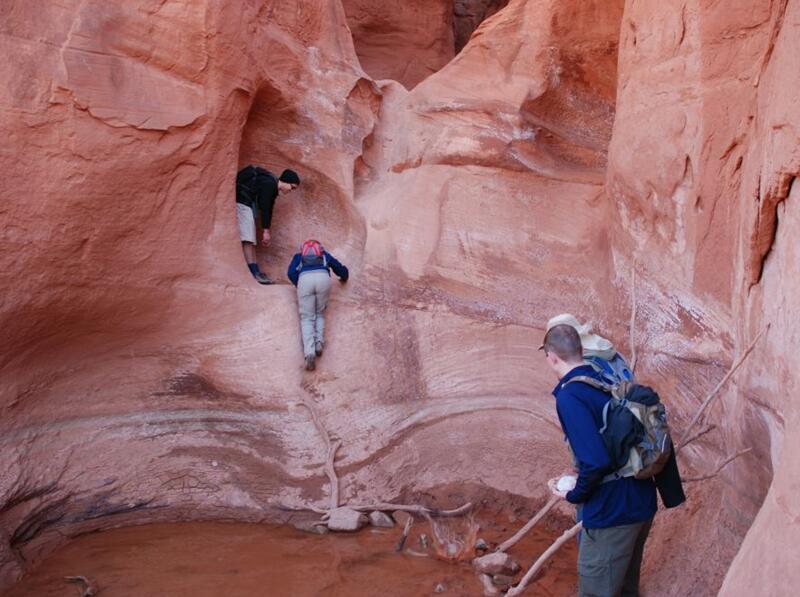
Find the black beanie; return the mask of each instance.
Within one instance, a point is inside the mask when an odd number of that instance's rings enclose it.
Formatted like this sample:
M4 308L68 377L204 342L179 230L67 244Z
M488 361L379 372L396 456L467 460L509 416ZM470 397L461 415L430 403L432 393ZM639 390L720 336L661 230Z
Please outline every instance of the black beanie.
M286 183L296 185L300 185L300 179L298 175L295 171L286 168L280 176L279 180Z

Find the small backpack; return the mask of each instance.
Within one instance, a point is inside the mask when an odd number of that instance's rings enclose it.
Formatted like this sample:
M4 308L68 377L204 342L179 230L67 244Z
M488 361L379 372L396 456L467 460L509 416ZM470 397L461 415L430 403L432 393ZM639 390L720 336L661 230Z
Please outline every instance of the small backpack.
M327 267L327 261L323 246L316 240L311 239L304 242L300 250L301 260L296 270L299 271L305 267L318 266Z
M584 361L592 367L602 378L607 383L612 386L622 382L633 382L633 374L628 364L620 354L616 353L612 359L608 360L596 355L588 356L584 357Z
M649 387L625 381L614 385L608 385L591 377L576 376L566 383L581 382L612 395L603 410L603 426L599 431L611 459L614 472L604 477L603 483L624 477L633 477L637 479L649 479L661 472L670 456L673 446L666 416L666 410L657 393Z

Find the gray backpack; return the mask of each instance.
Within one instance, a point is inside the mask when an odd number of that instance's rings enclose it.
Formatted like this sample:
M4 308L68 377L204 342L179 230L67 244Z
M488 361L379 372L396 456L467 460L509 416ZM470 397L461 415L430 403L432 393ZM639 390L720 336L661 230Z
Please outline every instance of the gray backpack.
M584 383L611 395L603 410L603 426L599 430L612 462L614 472L604 477L603 483L624 477L633 477L637 479L649 479L661 472L670 456L673 447L666 416L666 410L657 393L649 387L625 381L611 386L590 377L576 376L566 383L578 382Z

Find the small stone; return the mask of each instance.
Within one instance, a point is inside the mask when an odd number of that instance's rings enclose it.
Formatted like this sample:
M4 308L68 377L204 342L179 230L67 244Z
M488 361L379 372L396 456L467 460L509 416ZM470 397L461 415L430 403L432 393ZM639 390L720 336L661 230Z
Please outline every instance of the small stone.
M367 516L357 511L344 507L331 510L328 522L328 527L331 531L346 532L353 532L358 530L367 524L368 520Z
M427 535L423 533L422 533L419 538L420 544L423 549L428 549L429 543L429 539Z
M490 548L489 547L486 541L482 538L478 538L475 545L475 550L482 551L486 551Z
M442 583L440 582L435 586L434 591L436 593L443 593L447 591L446 586Z
M211 466L214 467L218 467L218 461L214 460L211 461Z
M369 521L372 526L377 527L389 528L393 527L395 523L391 517L383 512L378 511L374 511L369 514Z
M512 559L508 554L501 552L494 552L478 557L473 560L473 566L481 573L490 575L503 574L512 575L519 571L519 564Z
M322 535L328 533L329 530L325 524L317 521L305 521L301 522L297 522L292 525L297 530L310 533Z
M397 524L401 526L404 526L408 519L413 517L409 512L399 510L392 513L392 517Z
M494 584L491 576L487 574L482 574L478 576L483 589L483 594L488 597L495 596L500 594L500 592Z
M498 574L492 577L492 580L495 586L508 586L513 585L514 581L514 576Z

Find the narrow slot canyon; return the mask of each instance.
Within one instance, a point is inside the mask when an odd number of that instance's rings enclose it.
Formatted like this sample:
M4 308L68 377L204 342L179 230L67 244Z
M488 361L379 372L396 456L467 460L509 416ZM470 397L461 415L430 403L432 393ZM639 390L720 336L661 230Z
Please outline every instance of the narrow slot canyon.
M635 363L636 380L657 389L667 410L688 501L676 509L659 508L645 550L640 587L647 596L794 595L797 583L797 498L798 382L800 255L797 238L800 148L800 0L756 1L510 0L223 2L65 0L58 4L9 0L0 9L2 132L1 272L0 329L0 594L48 596L94 590L103 595L502 595L575 520L575 507L561 501L510 554L519 566L479 577L471 561L509 538L552 498L546 482L572 467L552 393L557 378L539 349L551 316L571 312ZM328 306L325 351L312 372L304 370L296 291L285 275L290 260L307 238L316 238L351 270L348 284L334 284ZM260 286L243 260L234 204L236 172L248 164L300 173L300 187L275 201L271 245L257 247L258 264L277 284ZM578 545L570 539L527 589L526 594L576 595ZM327 532L338 510L387 513L356 533Z

